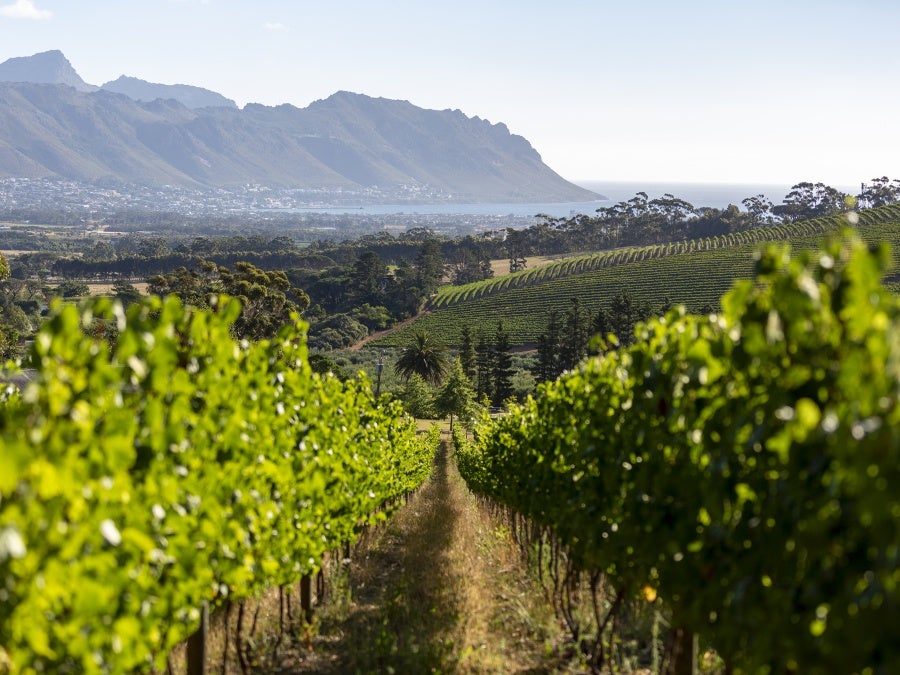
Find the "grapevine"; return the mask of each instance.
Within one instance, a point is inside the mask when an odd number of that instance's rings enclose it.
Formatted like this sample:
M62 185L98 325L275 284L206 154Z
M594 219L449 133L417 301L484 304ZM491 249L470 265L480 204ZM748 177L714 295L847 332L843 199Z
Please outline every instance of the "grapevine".
M286 585L318 569L324 552L354 539L362 526L382 517L393 499L415 488L428 475L437 438L417 440L414 422L395 403L376 405L366 381L343 383L333 377L313 375L307 363L303 325L286 326L275 339L252 344L233 340L228 331L240 308L236 301L220 299L219 312L198 311L170 298L133 305L126 316L119 305L103 299L83 310L59 305L36 336L32 358L38 376L20 395L13 394L0 407L0 661L16 672L129 672L161 667L169 650L196 629L203 602L216 605L257 595L267 587ZM89 336L112 331L117 337L108 340Z
M722 314L696 318L678 309L639 328L636 345L598 357L552 384L504 418L480 424L473 444L456 437L459 469L472 489L553 530L582 569L605 573L620 591L634 597L661 598L670 606L675 623L702 635L740 672L887 673L900 671L900 635L895 617L900 615L900 498L895 488L900 478L900 302L879 285L889 255L883 247L874 252L849 235L842 244L834 240L818 253L791 257L787 246L770 246L757 262L757 280L739 281L722 300Z

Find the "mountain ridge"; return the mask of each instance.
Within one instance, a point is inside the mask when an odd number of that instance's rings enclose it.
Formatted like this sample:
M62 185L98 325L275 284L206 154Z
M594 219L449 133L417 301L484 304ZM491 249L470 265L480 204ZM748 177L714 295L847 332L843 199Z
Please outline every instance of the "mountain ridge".
M134 100L144 102L151 102L157 99L173 99L192 109L211 107L222 107L237 108L237 103L214 91L193 85L177 84L170 85L150 82L122 74L119 78L103 84L100 88L107 91L123 94Z
M339 91L302 109L288 103L272 107L259 104L192 106L179 99L188 94L200 96L196 100L234 103L212 91L186 85L161 85L155 91L178 94L142 101L112 85L148 84L125 77L89 91L60 51L36 55L35 77L59 82L4 82L4 73L21 74L28 60L0 63L0 177L52 178L82 182L203 187L229 187L250 184L333 193L376 193L421 202L557 202L594 200L600 196L565 180L545 164L526 138L511 133L506 125L468 116L458 110L427 110L404 101Z

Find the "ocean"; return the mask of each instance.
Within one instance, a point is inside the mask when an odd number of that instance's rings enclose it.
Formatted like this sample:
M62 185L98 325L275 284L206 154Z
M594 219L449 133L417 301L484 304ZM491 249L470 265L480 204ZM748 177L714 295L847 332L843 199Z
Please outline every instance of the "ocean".
M669 193L690 203L696 207L726 208L731 203L744 210L741 201L745 198L762 194L774 204L780 204L792 187L787 185L691 183L576 181L580 186L605 196L606 200L555 203L429 204L375 205L329 207L325 208L290 209L294 212L367 215L419 215L530 216L544 214L555 217L567 217L579 214L594 215L597 209L630 199L639 191L646 192L649 198L653 199ZM854 189L843 186L834 186L844 191L855 193Z
M688 202L696 207L726 208L729 204L733 204L744 210L741 203L743 199L761 194L774 204L780 204L791 189L791 185L763 184L669 183L650 182L573 181L580 186L607 196L610 200L603 205L609 205L630 199L639 191L645 192L651 200L667 193L671 194Z

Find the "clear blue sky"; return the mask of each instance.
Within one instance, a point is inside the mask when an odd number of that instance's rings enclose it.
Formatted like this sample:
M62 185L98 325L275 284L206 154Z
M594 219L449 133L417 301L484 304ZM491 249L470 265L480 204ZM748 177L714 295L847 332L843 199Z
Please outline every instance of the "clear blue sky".
M550 166L570 180L603 180L790 184L804 179L851 187L878 175L900 178L900 0L490 0L441 2L402 0L332 0L328 2L253 0L0 0L0 60L60 48L86 82L98 85L124 74L155 82L192 84L213 89L237 101L305 106L340 89L408 101L428 109L458 108L468 115L504 123L530 141Z

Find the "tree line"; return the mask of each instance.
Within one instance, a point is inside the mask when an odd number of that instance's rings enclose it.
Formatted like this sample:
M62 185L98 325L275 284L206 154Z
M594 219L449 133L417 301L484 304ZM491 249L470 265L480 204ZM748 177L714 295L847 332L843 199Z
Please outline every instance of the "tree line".
M55 243L56 251L17 255L10 264L11 278L18 280L16 289L8 281L1 289L6 309L0 317L6 326L16 324L20 334L28 331L16 307L34 315L36 295L20 284L32 280L44 287L49 276L64 280L111 280L121 283L116 295L131 297L126 282L138 278L201 275L205 264L234 269L245 263L258 270L283 271L290 286L309 298L304 316L311 322L310 347L322 351L350 346L367 335L415 314L427 298L443 283L463 284L492 277L491 259L508 259L510 271L524 268L528 256L558 254L710 236L760 227L773 223L828 215L853 206L853 198L819 182L796 183L780 205L773 205L763 194L743 199L744 212L732 204L725 209L699 208L669 193L653 200L641 191L631 199L599 209L594 217L582 214L567 218L542 217L532 226L453 238L442 237L421 226L395 235L383 231L340 242L320 240L303 249L291 236L248 235L171 237L130 234L117 239L83 240L81 255L73 255L72 246ZM866 208L900 202L900 181L882 177L863 185L855 203ZM560 370L560 362L573 362L556 351L555 362L546 364L538 377ZM553 329L546 335L553 350Z

